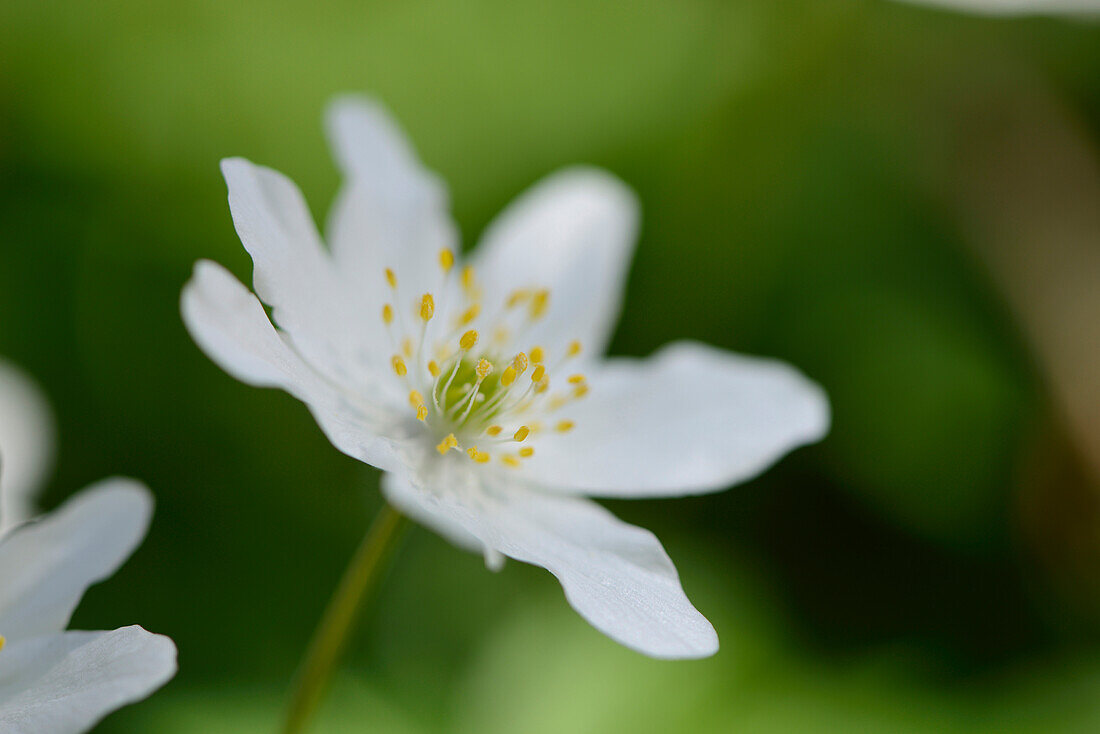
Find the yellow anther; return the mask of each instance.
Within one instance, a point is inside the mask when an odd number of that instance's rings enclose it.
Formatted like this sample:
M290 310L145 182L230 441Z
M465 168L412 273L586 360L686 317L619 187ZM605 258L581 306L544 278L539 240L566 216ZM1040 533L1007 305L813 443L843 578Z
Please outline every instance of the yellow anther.
M582 374L573 374L568 379L569 384L581 384L585 382L585 376Z
M478 452L478 448L475 446L471 446L466 452L471 459L475 458Z
M464 350L468 350L475 346L478 340L478 332L475 330L469 330L463 334L459 341L460 347Z
M477 463L488 463L491 457L487 452L481 451L475 446L467 450L468 456Z
M511 292L507 298L506 303L506 308L514 308L527 300L531 295L530 291L523 289L518 289Z
M506 387L512 384L516 378L516 371L514 367L510 365L505 369L501 375L500 382L502 386Z
M501 462L507 466L511 468L518 468L521 466L521 462L515 457L510 455L506 455L501 457Z
M413 354L413 347L414 347L412 339L408 337L405 337L402 342L402 352L406 358L411 358Z
M480 313L480 304L475 303L465 310L461 315L459 320L461 325L467 325L475 320Z
M589 386L586 384L578 384L574 389L573 394L575 398L582 398L589 393Z
M567 399L559 395L552 396L548 403L548 410L553 411L559 409L568 403Z
M480 359L475 369L477 376L482 380L492 373L493 369L492 363L485 359Z
M524 441L528 436L530 432L529 428L526 426L522 426L514 433L514 440L518 442Z
M442 249L439 254L439 263L442 270L446 273L453 267L455 258L453 252L448 249Z
M550 295L549 290L544 289L534 292L530 305L529 316L530 320L536 320L542 317L545 313L549 305Z
M433 378L438 377L440 373L440 368L438 364L435 360L431 360L428 364L428 368L429 372Z
M559 432L567 432L573 429L576 424L572 421L568 420L564 420L556 423L555 429Z
M532 382L538 383L542 380L546 373L546 369L544 365L538 364L532 373L531 378Z
M415 407L424 403L422 394L418 391L414 389L409 394L409 404Z
M531 423L530 422L529 427L532 434L537 434L542 430L542 426L541 422L535 421Z
M384 304L382 311L382 318L384 322L387 326L391 324L393 320L394 314L392 306L389 304Z
M530 362L537 364L542 364L545 360L545 352L543 348L537 345L530 350Z
M428 408L422 404L417 407L416 412L416 416L418 420L422 421L426 421L428 413Z
M399 377L404 377L407 373L407 368L405 363L401 356L397 355L394 355L391 360L394 371Z
M431 293L425 293L422 297L420 308L420 318L427 323L434 315L434 299Z
M528 367L528 358L526 354L520 351L515 357L512 363L516 370L517 375L524 373Z
M580 340L574 340L570 342L567 351L567 356L572 357L577 356L582 350L582 346Z
M472 266L467 265L463 268L461 278L461 283L464 290L468 292L474 288L475 284L475 272Z
M6 642L6 638L2 635L0 635L0 650L2 650Z
M498 435L502 432L502 427L498 425L491 425L486 431L487 434L494 437Z
M528 458L534 455L534 447L524 447L519 450L519 455L524 458Z
M535 389L536 394L540 394L544 392L549 389L550 382L549 378L545 378L536 384Z
M451 433L442 440L440 444L437 445L436 449L441 455L446 454L449 450L458 446L457 440L453 433Z
M397 285L397 280L396 276L394 272L391 268L385 268L385 276L388 283L391 288L396 289Z

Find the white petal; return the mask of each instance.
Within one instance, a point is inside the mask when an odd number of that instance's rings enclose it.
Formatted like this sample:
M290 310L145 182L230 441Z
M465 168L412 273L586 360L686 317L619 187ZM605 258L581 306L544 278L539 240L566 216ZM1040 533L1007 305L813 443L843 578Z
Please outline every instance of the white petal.
M373 404L365 397L367 391L352 393L340 389L316 373L283 339L270 322L257 298L222 267L209 261L200 261L196 266L194 275L183 290L181 305L183 319L193 338L212 360L236 378L253 385L282 388L307 404L319 425L337 449L355 458L382 469L396 469L404 466L396 457L393 439L401 434L398 419L384 404ZM381 385L371 393L373 398L384 399Z
M34 522L16 528L0 542L0 627L7 638L13 641L63 630L88 586L110 576L128 558L144 537L151 517L153 502L148 490L134 480L115 478L102 481L77 494L58 509ZM7 653L0 650L0 664Z
M622 522L591 500L537 492L519 485L478 483L492 475L482 472L472 482L442 485L436 489L418 489L419 501L411 494L405 500L417 502L416 518L425 519L433 528L459 528L505 556L546 568L558 578L571 605L598 630L626 646L656 658L693 658L711 655L718 649L717 637L710 623L691 605L680 585L676 570L658 541L649 531Z
M592 495L614 497L672 496L716 491L757 475L793 448L821 439L829 426L829 406L822 389L786 363L735 354L697 343L682 342L669 345L647 360L613 359L589 375L589 396L555 413L555 420L573 420L576 428L565 434L546 433L537 443L535 456L525 463L524 473L546 486Z
M549 176L516 199L489 227L474 255L478 276L485 290L486 305L492 313L514 288L549 287L551 294L549 312L523 337L532 344L540 344L556 355L573 339L580 340L587 355L603 354L619 316L625 282L637 234L639 209L635 196L621 181L599 169L573 168Z
M0 534L35 515L34 497L42 485L51 462L54 445L54 429L52 417L45 398L31 379L13 365L0 359Z
M280 173L239 158L222 160L222 170L228 187L230 207L235 227L254 264L253 287L262 301L272 307L272 317L315 368L336 379L351 382L373 381L387 358L389 348L378 331L379 314L375 311L369 314L363 309L362 291L381 284L352 284L339 277L328 253L323 246L302 195L294 183Z
M127 704L141 700L170 679L176 671L176 647L169 638L149 633L136 625L108 632L71 632L34 638L6 646L0 659L0 729L7 734L77 734L87 731L107 714Z

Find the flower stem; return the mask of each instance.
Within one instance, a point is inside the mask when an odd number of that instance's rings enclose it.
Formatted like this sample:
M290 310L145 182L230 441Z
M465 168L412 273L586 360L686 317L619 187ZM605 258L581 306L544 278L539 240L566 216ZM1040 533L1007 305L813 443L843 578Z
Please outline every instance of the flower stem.
M405 517L386 503L372 523L350 562L317 627L299 667L282 732L286 734L298 734L304 731L309 720L319 705L334 669L346 645L354 624L371 592L377 586L388 559L407 522Z

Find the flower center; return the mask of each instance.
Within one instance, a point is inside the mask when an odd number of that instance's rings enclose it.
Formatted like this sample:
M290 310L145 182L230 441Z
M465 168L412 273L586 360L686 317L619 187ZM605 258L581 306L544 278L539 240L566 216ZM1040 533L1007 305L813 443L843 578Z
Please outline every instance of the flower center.
M426 344L428 323L436 317L436 299L432 293L421 294L408 314L392 305L402 303L397 274L390 268L383 270L393 301L383 306L381 315L395 349L390 361L393 373L409 388L408 403L437 443L436 450L442 455L461 450L475 463L489 463L495 453L503 465L518 469L534 452L533 437L543 430L570 431L575 423L570 419L555 419L554 413L583 398L590 390L583 374L570 374L563 389L551 391L551 370L556 371L581 353L581 344L574 339L556 359L540 346L532 346L525 351L515 349L530 326L544 317L550 308L550 291L539 287L514 290L503 300L492 320L488 345L474 326L481 324L482 292L472 266L462 268L457 289L451 287L454 254L449 250L442 250L437 263L446 277L441 297L455 290L461 291L461 308L440 310L452 322L442 328L445 335ZM412 329L405 324L410 316Z

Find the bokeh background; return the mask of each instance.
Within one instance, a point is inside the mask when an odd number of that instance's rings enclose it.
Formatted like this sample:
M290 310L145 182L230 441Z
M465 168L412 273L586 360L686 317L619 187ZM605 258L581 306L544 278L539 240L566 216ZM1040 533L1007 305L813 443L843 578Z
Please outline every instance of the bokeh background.
M832 433L751 483L709 497L609 504L621 517L654 529L678 565L687 592L718 629L723 650L705 662L655 662L614 645L572 613L549 573L512 562L498 575L422 528L409 533L316 726L316 732L1093 732L1100 728L1100 128L1100 24L1067 19L986 19L879 0L566 2L138 1L5 0L0 18L0 352L38 377L56 410L61 443L45 506L106 474L136 475L153 487L159 506L148 540L119 575L89 592L73 623L85 629L140 623L177 640L180 675L149 701L112 715L97 732L272 732L298 657L343 567L379 503L376 472L336 452L293 398L237 384L201 355L180 325L177 296L196 258L213 257L247 280L250 264L232 229L217 160L239 154L284 171L300 184L320 220L339 185L319 124L325 100L344 90L378 94L404 123L425 161L448 180L466 247L510 197L552 169L579 161L608 167L638 190L646 219L613 352L642 355L679 336L791 360L828 389L836 413Z

